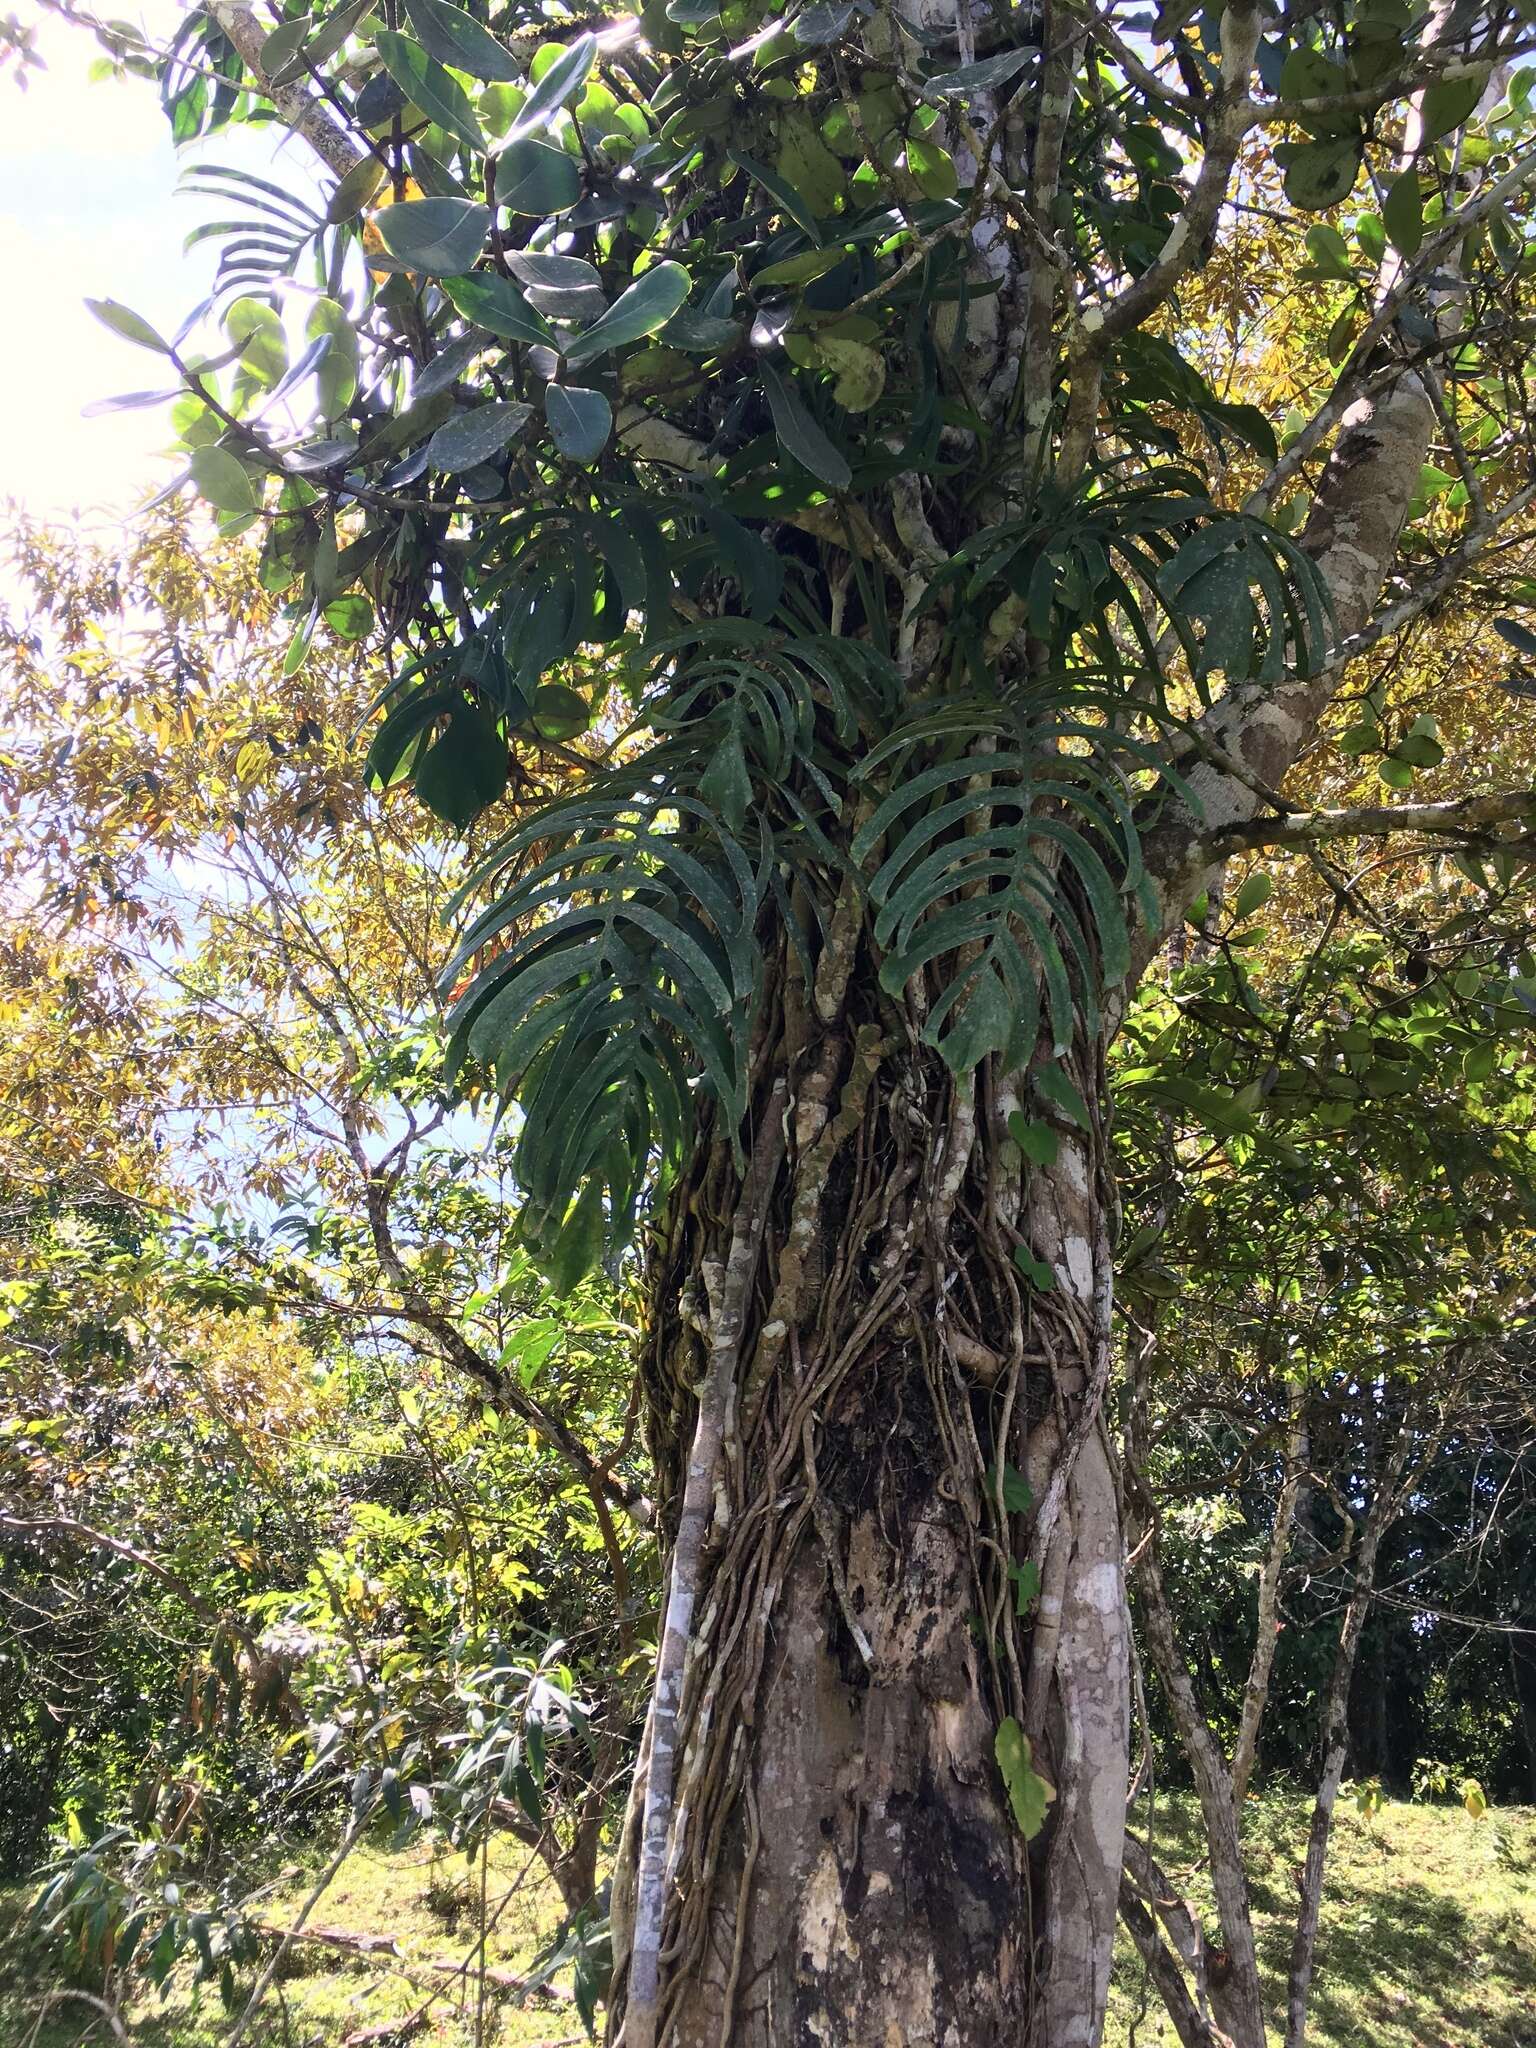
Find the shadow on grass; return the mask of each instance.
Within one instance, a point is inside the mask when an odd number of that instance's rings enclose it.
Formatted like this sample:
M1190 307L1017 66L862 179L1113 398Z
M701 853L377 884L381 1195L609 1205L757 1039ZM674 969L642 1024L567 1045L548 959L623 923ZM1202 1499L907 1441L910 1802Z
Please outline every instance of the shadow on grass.
M1530 1811L1511 1811L1476 1823L1457 1810L1393 1804L1370 1823L1342 1802L1334 1826L1308 2028L1310 2048L1536 2048L1536 1828ZM1267 2016L1279 2035L1311 1805L1305 1796L1271 1793L1248 1806L1244 1834ZM1195 1804L1187 1795L1171 1794L1158 1802L1155 1853L1210 1930L1216 1927ZM1128 2003L1140 1966L1123 1951L1117 1967ZM1159 2039L1155 2026L1138 2038Z

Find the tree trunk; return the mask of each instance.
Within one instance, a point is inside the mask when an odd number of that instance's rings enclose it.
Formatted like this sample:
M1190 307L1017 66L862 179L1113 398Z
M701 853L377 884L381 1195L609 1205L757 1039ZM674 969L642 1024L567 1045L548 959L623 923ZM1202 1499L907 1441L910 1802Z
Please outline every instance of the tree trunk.
M1025 1172L1004 1126L1018 1093L997 1075L955 1082L892 1017L849 1023L833 935L809 1001L790 975L775 1045L759 1059L757 1144L745 1174L717 1147L675 1193L667 1242L659 1249L648 1394L673 1581L652 1714L615 1886L616 1967L609 2036L631 2048L788 2048L791 2043L1093 2046L1101 2030L1117 1896L1128 1765L1128 1644L1116 1486L1098 1418L1109 1360L1108 1191L1101 1133L1066 1132L1053 1167ZM1055 1795L1045 1830L1025 1840L995 1755L997 1730L1011 1715ZM1053 1268L1049 1289L1030 1287L1011 1256L1020 1243ZM1100 1097L1097 1047L1076 1068L1090 1105ZM1026 1559L1044 1590L1032 1601Z

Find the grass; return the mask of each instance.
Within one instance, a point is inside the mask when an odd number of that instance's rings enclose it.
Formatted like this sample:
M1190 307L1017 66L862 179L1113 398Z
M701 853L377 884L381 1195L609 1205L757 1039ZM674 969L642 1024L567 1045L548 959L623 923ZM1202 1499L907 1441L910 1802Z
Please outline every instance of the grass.
M350 2036L411 2014L433 1990L438 1993L421 2027L408 2036L412 2048L476 2048L476 1977L454 1978L430 1968L437 1959L463 1960L478 1939L478 1867L419 1842L397 1852L361 1845L349 1857L305 1923L309 1931L391 1936L401 1954L356 1958L318 1941L296 1942L241 2048L341 2048ZM60 2002L43 2012L50 1978L24 1927L30 1892L0 1890L0 2048L111 2048L110 2028L83 2002ZM523 1969L563 1919L558 1894L516 1844L493 1846L487 1872L487 1897L495 1922L486 1948L491 1968ZM165 2000L152 1990L130 1999L119 2009L134 2048L217 2048L232 2027L213 1985L195 1989L189 1969L177 1973ZM484 2048L528 2048L585 2038L572 2004L534 1997L521 2007L508 1992L488 1983L481 2033ZM291 1872L261 1902L260 1916L269 1926L288 1926L315 1881L312 1871ZM242 1993L249 1993L251 1972L244 1971ZM395 2048L379 2040L369 2048Z
M1334 1838L1309 2037L1310 2048L1536 2048L1536 1809L1496 1809L1475 1822L1460 1809L1390 1803L1370 1821L1342 1801ZM431 1988L440 1992L412 2048L475 2048L474 1994L424 1969L434 1958L464 1956L476 1938L476 1874L463 1860L417 1844L399 1853L360 1847L311 1914L311 1928L393 1936L402 1957L357 1960L317 1943L297 1947L272 1997L245 2038L249 2048L341 2048L349 2036L412 2012ZM26 1891L0 1891L0 2048L106 2048L108 2028L84 2005L60 2003L38 2017L50 1980L24 1934ZM1304 1798L1272 1795L1251 1805L1248 1825L1257 1929L1271 2021L1278 2024L1308 1805ZM490 1858L490 1903L510 1895L487 1945L493 1966L523 1967L561 1917L549 1884L532 1875L518 1885L524 1858L507 1843ZM130 2000L122 2012L134 2048L220 2048L230 2024L211 1988L199 2000L183 1977L163 2003L155 1994ZM1118 1957L1106 2048L1171 2048L1175 2038L1128 1945ZM583 2038L571 2005L536 2002L522 2008L493 1990L485 2017L485 2048L525 2048ZM1156 1818L1160 1859L1211 1925L1192 1804L1186 1795L1164 1795ZM274 1924L287 1924L312 1880L305 1874L271 1892L263 1914Z
M1332 1839L1308 2031L1309 2048L1536 2048L1536 1808L1504 1808L1474 1820L1463 1809L1390 1802L1370 1820L1341 1798ZM1285 1982L1298 1899L1295 1876L1303 1855L1311 1804L1307 1797L1271 1794L1250 1804L1246 1829L1256 1930L1272 2040L1281 2039ZM1163 2048L1177 2040L1128 1942L1121 1940L1105 2048ZM1215 1925L1209 1889L1202 1880L1196 1810L1190 1795L1164 1795L1155 1823L1159 1859L1211 1930Z

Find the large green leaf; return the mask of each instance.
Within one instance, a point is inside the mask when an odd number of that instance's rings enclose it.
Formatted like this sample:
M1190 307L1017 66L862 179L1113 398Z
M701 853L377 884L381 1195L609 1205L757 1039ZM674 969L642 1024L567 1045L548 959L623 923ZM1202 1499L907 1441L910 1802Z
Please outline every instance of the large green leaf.
M1043 1828L1049 1806L1055 1797L1055 1788L1034 1769L1030 1742L1017 1720L1009 1715L997 1728L994 1746L996 1760L1005 1784L1016 1823L1026 1840L1032 1840Z
M404 201L381 209L373 218L387 250L404 265L431 275L453 277L470 270L484 246L492 218L488 207L465 199L443 197Z
M94 316L121 337L137 345L161 354L170 354L169 345L150 324L128 308L113 300L96 300L87 298L84 303Z
M445 727L428 745L415 766L413 785L418 798L446 822L461 830L502 794L508 780L509 760L506 743L488 712L460 697L455 702Z
M430 466L449 473L462 473L490 460L502 451L531 415L532 407L517 401L496 401L459 412L435 431L427 447Z
M479 22L466 11L443 0L406 0L406 11L425 51L440 63L468 72L471 76L488 81L515 81L522 76L522 68L508 50Z
M550 383L545 392L546 416L557 447L569 458L580 463L590 463L601 453L611 434L613 418L610 402L602 393L593 390Z
M464 318L502 338L534 345L553 343L554 335L545 320L507 279L489 272L479 272L463 277L446 277L443 282L444 292Z
M687 298L691 282L689 272L680 264L668 261L655 265L632 284L586 331L565 347L566 362L575 368L599 355L659 332L677 313Z
M221 512L232 515L246 514L255 510L258 500L249 473L241 462L228 450L213 445L194 450L189 463L192 480L200 496Z
M764 360L760 366L778 441L785 452L830 488L844 491L851 483L851 471L848 461L811 416L793 386L772 363Z
M562 150L531 135L509 143L497 159L495 187L497 200L515 213L540 217L554 216L575 205L581 194L581 177L576 161Z
M551 123L557 114L580 92L590 72L596 55L597 43L594 35L587 33L578 36L535 84L527 100L516 117L508 139L516 141Z
M381 29L374 40L387 70L409 100L431 119L449 131L473 154L482 155L487 147L468 97L448 71L411 38L397 32Z

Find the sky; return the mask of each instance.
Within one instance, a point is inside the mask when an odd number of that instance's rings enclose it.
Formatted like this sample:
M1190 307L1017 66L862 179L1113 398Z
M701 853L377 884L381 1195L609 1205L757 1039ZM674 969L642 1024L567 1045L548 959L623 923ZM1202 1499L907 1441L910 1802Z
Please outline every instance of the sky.
M87 526L127 513L168 471L158 455L169 437L164 415L152 410L82 419L81 408L94 399L173 383L155 357L120 340L85 310L84 298L114 298L172 334L211 281L214 252L208 245L184 255L184 236L209 212L209 202L175 194L179 172L199 159L269 170L284 141L279 131L224 135L195 144L178 159L153 84L133 78L91 81L88 68L101 51L87 32L34 12L30 0L20 0L21 18L33 22L47 71L30 70L24 93L9 68L0 78L0 256L10 317L0 322L0 499L17 498L34 515L53 518L79 513ZM120 13L162 40L182 14L177 0L150 0L135 12Z

